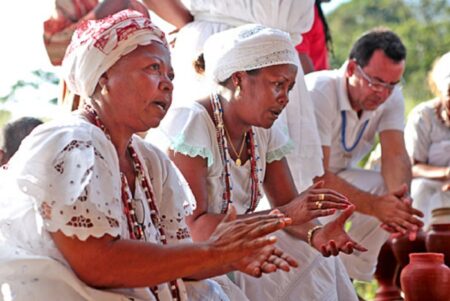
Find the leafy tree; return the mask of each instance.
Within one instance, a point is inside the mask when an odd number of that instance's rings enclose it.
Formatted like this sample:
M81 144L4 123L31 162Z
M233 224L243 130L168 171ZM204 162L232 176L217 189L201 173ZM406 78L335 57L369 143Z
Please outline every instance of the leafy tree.
M405 97L414 103L428 99L431 95L426 84L426 78L435 58L450 50L450 0L354 0L341 5L327 17L332 33L334 54L331 59L332 67L339 67L346 59L352 45L361 34L370 29L381 26L390 28L400 36L408 50L407 59L407 65L404 77L406 82L404 89ZM407 106L412 107L413 103Z

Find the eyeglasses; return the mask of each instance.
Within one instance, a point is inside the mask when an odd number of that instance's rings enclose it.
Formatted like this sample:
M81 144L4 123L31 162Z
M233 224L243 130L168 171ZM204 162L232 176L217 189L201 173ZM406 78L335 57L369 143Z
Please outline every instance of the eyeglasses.
M390 92L396 87L401 87L402 85L403 79L402 77L401 81L395 84L391 84L379 81L380 80L375 79L364 72L361 66L357 64L357 68L360 73L365 80L367 81L368 85L373 91L378 92L382 92L386 90Z

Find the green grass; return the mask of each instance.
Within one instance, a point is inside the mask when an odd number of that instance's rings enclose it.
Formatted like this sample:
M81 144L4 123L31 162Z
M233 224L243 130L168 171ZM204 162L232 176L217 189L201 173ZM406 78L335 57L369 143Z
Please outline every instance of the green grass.
M373 300L375 296L376 291L378 287L376 281L377 280L374 280L370 282L354 281L353 284L358 295L364 299L365 300Z

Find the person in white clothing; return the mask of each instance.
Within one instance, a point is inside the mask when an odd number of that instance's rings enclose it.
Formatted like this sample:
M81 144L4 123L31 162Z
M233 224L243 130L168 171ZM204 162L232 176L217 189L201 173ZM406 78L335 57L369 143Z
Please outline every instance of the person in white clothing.
M448 52L437 59L429 76L429 84L435 98L420 104L413 109L408 117L408 121L405 130L405 138L406 146L412 162L413 179L411 189L411 195L413 198L413 206L423 211L425 227L429 227L431 220L431 210L443 207L450 207L450 67L450 52Z
M340 252L350 253L354 250L365 251L363 247L351 240L343 230L344 221L353 211L343 196L329 189L321 189L318 183L301 194L297 194L285 156L292 147L292 143L275 122L289 101L288 94L294 83L299 65L298 56L287 33L257 24L247 24L212 35L205 44L204 63L199 59L197 66L206 66L206 76L214 81L217 85L209 97L172 109L160 127L170 140L170 157L184 175L196 198L197 208L187 221L195 240L203 241L208 238L224 214L229 203L233 203L241 216L259 214L257 207L263 190L274 208L293 218L293 226L277 234L279 246L286 249L299 262L300 270L259 279L252 279L240 273L234 275L236 282L251 300L356 300L355 292L340 260L336 257L326 258L322 256L336 255ZM337 209L346 208L343 214L334 221L322 226L317 223L315 217L332 214Z
M356 211L351 218L352 224L348 234L368 247L368 252L349 255L344 254L340 255L351 277L356 279L370 281L375 271L379 250L389 236L389 231L401 234L415 233L423 224L416 216L422 216L421 212L412 208L408 192L411 179L411 165L406 151L403 137L404 117L404 100L399 87L405 67L406 50L399 37L388 29L374 29L361 36L353 46L347 61L339 70L314 72L304 77L313 102L324 155L323 164L326 173L315 180L325 181L325 187L333 188L347 196L356 207ZM378 133L382 150L381 173L357 168L357 164L371 149Z
M193 22L186 22L184 26L172 23L179 29L172 53L173 67L177 76L174 80L174 106L194 101L208 95L211 87L205 76L199 74L195 71L194 64L198 57L203 51L203 46L208 37L215 33L245 24L256 23L288 32L294 45L301 42L301 34L308 31L312 26L314 18L314 0L255 0L251 1L233 0L181 0L193 18ZM289 95L291 100L277 122L282 124L283 131L287 132L294 143L294 149L287 157L297 190L302 191L311 185L314 177L323 174L322 161L322 151L311 101L305 87L303 70L299 68L296 77L296 83ZM180 0L165 0L175 5L182 16L186 14L180 6ZM170 21L163 11L155 11L163 18Z
M208 278L237 270L255 276L280 270L289 271L297 262L272 244L277 240L271 233L288 225L293 221L279 212L237 220L235 208L230 205L229 212L206 242L193 243L184 218L194 210L193 196L179 172L167 156L134 134L158 126L170 106L173 74L168 46L162 31L152 24L151 20L137 11L125 10L101 20L90 21L77 29L62 64L64 75L70 90L87 100L84 106L69 116L40 125L24 140L16 154L0 171L0 262L1 299L19 301L35 300L96 301L155 301L246 300L245 295L225 275L218 279L222 285Z

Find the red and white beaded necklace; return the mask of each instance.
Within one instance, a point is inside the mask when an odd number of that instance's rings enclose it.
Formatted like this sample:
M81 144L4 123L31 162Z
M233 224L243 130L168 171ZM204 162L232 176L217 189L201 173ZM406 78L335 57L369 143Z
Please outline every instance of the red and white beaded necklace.
M159 236L160 241L164 246L167 242L164 230L161 225L158 208L154 199L154 192L151 183L146 176L142 165L137 154L132 145L132 140L131 138L127 148L131 156L136 178L136 179L140 180L141 187L143 188L150 210L150 216L153 224L157 229L160 235ZM121 171L121 196L124 207L124 212L127 218L129 232L131 239L140 240L145 240L144 227L141 223L138 223L138 219L133 205L129 187L125 176ZM93 119L95 125L101 129L107 137L109 139L111 139L105 126L92 106L85 104L83 108L88 115ZM170 284L171 295L173 300L180 300L180 295L178 285L176 280L172 280ZM151 289L157 300L159 300L158 295L158 287L156 286Z
M232 203L232 186L230 178L231 176L230 169L231 171L230 160L228 153L228 146L223 119L223 109L219 98L217 94L214 93L210 95L210 101L212 106L215 126L216 126L216 135L222 159L224 166L224 170L222 174L222 178L224 182L225 189L223 195L223 203L221 209L221 213L226 213L229 205ZM256 151L257 146L254 139L255 134L252 128L246 133L246 139L247 151L250 157L251 179L251 200L249 208L244 212L247 214L255 211L261 195L259 188L260 181L258 175L258 171L262 170L258 166L257 162L260 158L256 156Z

